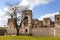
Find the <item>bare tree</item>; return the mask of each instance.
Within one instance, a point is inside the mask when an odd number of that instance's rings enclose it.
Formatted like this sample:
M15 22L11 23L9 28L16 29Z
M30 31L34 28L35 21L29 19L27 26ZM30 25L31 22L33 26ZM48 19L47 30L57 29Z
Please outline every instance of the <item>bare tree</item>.
M23 23L24 18L21 18L20 22L21 20L20 25L18 28L18 23L17 23L19 19L18 19L17 15L18 16L17 14L19 13L21 15L23 11L28 9L28 5L27 7L22 6L18 6L19 3L18 2L15 6L15 4L13 5L8 3L9 6L8 9L11 10L6 13L12 18L14 18L15 22L16 29L17 31L17 35L16 33L17 37L19 34L19 30L21 26L22 21Z

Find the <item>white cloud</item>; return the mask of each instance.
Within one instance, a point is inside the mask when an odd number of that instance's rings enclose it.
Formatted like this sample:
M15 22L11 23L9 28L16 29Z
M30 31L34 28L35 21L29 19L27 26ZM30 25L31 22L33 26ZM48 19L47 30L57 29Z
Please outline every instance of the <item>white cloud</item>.
M56 13L50 13L40 16L41 17L37 19L42 20L44 19L42 18L51 18L52 21L54 21L54 16L60 13L58 12L54 12Z
M0 27L4 27L5 24L7 26L8 17L9 18L11 17L6 13L7 11L12 12L7 8L9 7L6 7L1 10L0 8ZM19 13L18 16L20 16Z
M0 9L0 27L2 27L7 24L7 19L9 18L6 14L5 16L6 12L4 12L4 11Z
M5 14L0 8L0 15L1 17L4 13Z
M33 9L35 6L43 4L47 4L55 0L22 0L20 4L20 6L29 6L29 9Z

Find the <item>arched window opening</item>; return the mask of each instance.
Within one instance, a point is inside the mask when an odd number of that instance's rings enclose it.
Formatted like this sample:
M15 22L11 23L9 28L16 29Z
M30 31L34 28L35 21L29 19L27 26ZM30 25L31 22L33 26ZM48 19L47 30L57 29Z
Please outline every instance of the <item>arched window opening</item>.
M28 32L27 28L26 30L25 28L25 32Z
M28 24L28 17L25 17L24 22L24 26L27 26Z

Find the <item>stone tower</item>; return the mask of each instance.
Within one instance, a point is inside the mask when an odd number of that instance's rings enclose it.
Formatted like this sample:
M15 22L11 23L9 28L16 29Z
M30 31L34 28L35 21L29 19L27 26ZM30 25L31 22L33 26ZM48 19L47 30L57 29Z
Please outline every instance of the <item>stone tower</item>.
M50 18L44 18L43 23L43 27L50 27L51 23L51 22Z
M55 16L55 24L56 28L60 28L60 14L56 15Z
M30 10L26 10L24 11L23 12L22 19L21 23L22 21L21 25L22 25L20 29L20 34L27 35L33 34L32 33L32 27L31 29L32 25L32 11Z
M15 20L13 18L9 18L11 19L8 19L7 30L7 34L10 35L16 35L17 30L16 32Z

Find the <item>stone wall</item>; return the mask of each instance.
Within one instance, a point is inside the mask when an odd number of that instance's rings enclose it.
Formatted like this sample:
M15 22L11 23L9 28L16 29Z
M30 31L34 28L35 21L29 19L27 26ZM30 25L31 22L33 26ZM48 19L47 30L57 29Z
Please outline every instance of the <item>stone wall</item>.
M54 36L54 28L33 28L32 31L32 35L35 36Z
M55 36L60 36L60 29L55 29Z
M55 25L55 36L60 36L60 25L56 24Z

